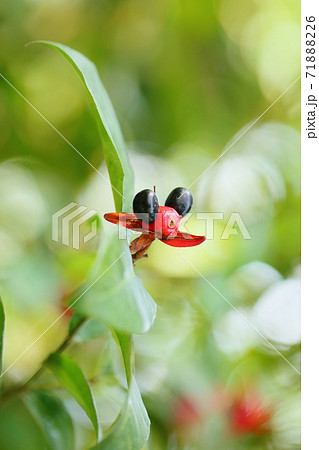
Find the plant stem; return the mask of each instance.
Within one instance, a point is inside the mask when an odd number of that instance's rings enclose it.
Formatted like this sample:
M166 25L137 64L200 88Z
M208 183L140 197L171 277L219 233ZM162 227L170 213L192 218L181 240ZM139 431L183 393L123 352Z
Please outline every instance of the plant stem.
M4 402L13 396L25 391L31 388L33 382L41 375L45 368L46 363L49 357L52 353L51 353L42 363L38 370L24 383L22 385L18 385L11 389L5 392L1 397L0 402ZM82 318L67 336L61 344L54 353L62 353L72 340L74 336L86 320L86 318Z

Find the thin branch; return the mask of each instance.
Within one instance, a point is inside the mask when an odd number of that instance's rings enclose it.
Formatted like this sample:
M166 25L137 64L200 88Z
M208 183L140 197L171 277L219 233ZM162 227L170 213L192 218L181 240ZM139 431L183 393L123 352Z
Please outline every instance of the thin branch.
M71 342L74 336L80 328L85 322L86 318L83 317L75 327L68 334L64 340L55 352L50 353L47 357L42 363L38 370L26 381L22 385L18 385L11 389L5 392L0 398L0 402L4 402L12 397L12 396L17 395L28 390L32 388L32 385L36 379L38 379L42 374L45 368L47 362L52 353L62 353Z

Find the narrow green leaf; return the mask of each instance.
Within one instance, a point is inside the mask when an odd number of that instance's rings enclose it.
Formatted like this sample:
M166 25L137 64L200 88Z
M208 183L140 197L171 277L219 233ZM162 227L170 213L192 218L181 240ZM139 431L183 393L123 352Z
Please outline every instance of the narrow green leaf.
M2 371L2 361L3 347L4 333L5 319L5 315L2 301L0 296L0 374Z
M128 385L130 384L133 374L134 368L134 364L133 343L132 336L113 330L113 334L121 350L125 372L127 380Z
M115 337L121 349L123 360L128 382L128 392L127 399L117 419L109 430L109 433L93 450L139 450L143 447L149 436L150 428L150 421L139 391L133 372L132 338L127 335L114 332Z
M85 293L73 307L81 315L104 320L107 324L115 329L114 333L121 349L128 385L128 393L127 400L117 419L111 428L109 434L96 448L118 450L140 450L149 436L150 422L133 374L133 362L132 333L144 333L152 326L156 312L156 305L135 273L132 264L131 256L126 241L120 241L117 236L111 244L104 242L101 246L95 266L90 275ZM85 86L91 102L102 140L105 158L111 180L115 205L117 210L130 211L133 192L133 174L124 142L112 105L92 62L75 50L54 42L40 41L38 42L52 47L62 54L74 67ZM56 354L49 358L48 364L62 384L68 389L87 413L97 432L98 428L97 417L89 385L79 367L69 358Z
M130 253L126 242L122 242L112 248L116 250L110 253L107 247L106 254L102 252L104 265L99 266L103 269L95 277L90 277L87 286L95 282L107 266L112 264L124 250L124 255L116 265L95 285L75 307L80 313L95 318L101 318L115 328L127 333L145 333L153 323L156 311L155 303L143 286L141 280L135 275L132 265ZM94 114L101 136L105 157L113 187L113 192L116 209L130 211L133 194L133 174L127 151L116 116L109 98L102 84L94 64L82 54L70 48L58 43L46 41L36 41L40 43L52 47L64 56L76 70L85 87L92 105ZM122 203L121 194L126 198Z
M117 211L125 210L130 211L133 192L133 172L130 163L127 151L118 122L112 104L106 91L100 79L95 65L86 57L77 51L59 43L48 41L36 41L36 43L44 44L53 48L63 55L72 65L75 69L80 77L85 87L92 105L93 113L98 126L103 146L104 155L108 169L113 191L115 206Z
M74 304L74 309L83 315L103 320L110 326L118 330L128 334L136 333L141 334L147 332L154 322L156 313L156 304L143 285L142 281L135 273L132 264L131 256L126 241L119 240L116 234L111 242L101 242L101 260L97 259L97 263L92 271L86 284L87 288L87 292Z
M99 425L95 405L89 384L77 363L67 356L55 353L51 355L48 360L47 364L62 385L66 388L85 411L90 419L96 432L97 438L99 438Z
M42 392L36 391L32 391L25 394L24 397L25 402L29 408L40 427L42 427L47 443L48 449L53 450L68 449L72 450L74 447L74 430L72 421L62 402L57 398Z

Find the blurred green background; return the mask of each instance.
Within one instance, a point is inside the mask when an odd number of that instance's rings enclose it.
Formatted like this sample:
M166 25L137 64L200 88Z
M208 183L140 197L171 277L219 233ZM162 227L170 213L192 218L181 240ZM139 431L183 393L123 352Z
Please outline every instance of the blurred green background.
M136 337L136 374L152 422L151 437L145 449L299 449L299 374L228 304L224 297L299 370L300 362L300 292L300 84L298 80L244 136L204 175L191 187L194 197L193 212L222 212L226 220L216 222L214 238L197 247L180 251L207 280L203 279L174 249L155 241L146 260L139 261L135 269L159 306L155 325L147 335ZM3 0L0 6L0 73L107 178L99 136L83 89L73 70L61 56L42 46L24 44L37 39L54 40L80 51L95 63L121 124L135 174L135 191L156 186L161 205L172 188L191 185L217 157L300 76L300 3L294 0L227 0L213 1L79 0L75 1ZM115 211L109 186L4 80L0 78L0 195L0 268L1 290L7 318L3 367L7 367L60 315L64 297L82 285L94 260L99 243L98 236L75 250L51 240L51 215L73 201L99 211L99 228L115 238L113 225L102 223L103 213ZM88 341L82 335L70 350L92 381L99 413L105 427L114 420L124 395L111 376L106 388L98 384L102 358L112 358L98 338ZM64 339L69 319L64 317L2 377L5 389L29 377L49 353ZM3 448L16 448L28 441L32 449L42 448L25 408L17 399L0 427ZM66 403L77 433L77 449L90 447L93 432L85 415L63 391L59 396ZM246 241L240 232L226 240L220 238L231 212L239 212L252 238ZM8 427L19 427L22 438L11 447L7 442ZM206 233L204 221L189 220L187 229L195 234Z

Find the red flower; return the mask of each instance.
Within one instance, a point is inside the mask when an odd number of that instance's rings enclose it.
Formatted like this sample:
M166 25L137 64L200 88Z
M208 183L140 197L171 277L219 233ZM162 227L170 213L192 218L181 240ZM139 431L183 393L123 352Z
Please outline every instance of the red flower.
M254 395L250 395L250 396L239 399L232 405L230 416L230 423L231 429L234 434L246 434L250 433L260 435L266 434L271 431L270 422L272 415L271 411L265 408L260 399Z
M177 428L187 428L190 426L195 425L201 421L201 414L195 402L191 398L184 396L179 397L174 406L173 412L173 416L172 418L174 423Z

